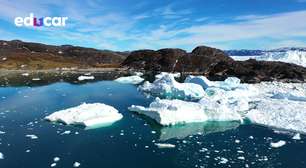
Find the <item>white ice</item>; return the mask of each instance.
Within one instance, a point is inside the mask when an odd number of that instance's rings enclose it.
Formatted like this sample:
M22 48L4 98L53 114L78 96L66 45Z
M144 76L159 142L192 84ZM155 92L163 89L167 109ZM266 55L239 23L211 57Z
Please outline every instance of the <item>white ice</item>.
M250 58L255 59L259 61L279 61L288 63L292 63L306 67L306 52L304 51L299 51L295 50L297 51L276 52L268 52L263 55L259 56L232 56L230 57L237 61L244 61L250 59Z
M271 142L270 145L270 147L277 148L282 146L286 144L286 142L281 140L280 141L275 143Z
M4 159L4 155L0 152L0 159Z
M176 81L172 75L166 74L161 79L157 80L152 83L150 83L147 81L142 85L138 87L138 90L142 92L149 93L157 94L171 97L180 98L200 98L207 94L205 92L203 89L200 85L192 83L180 83Z
M172 73L162 72L154 77L156 78L154 79L160 79L164 77L166 75L170 75L174 77L179 77L182 75L179 73Z
M73 166L74 167L79 167L81 164L77 162L75 162Z
M39 138L35 135L26 135L26 137L30 137L31 139L35 139Z
M54 162L56 162L60 160L60 158L59 157L55 157L54 160Z
M175 148L175 145L167 143L156 143L154 144L160 148Z
M133 76L142 76L144 74L141 72L135 72L134 71Z
M131 111L138 112L136 113L144 114L150 117L155 120L162 125L171 125L187 123L195 122L212 121L241 121L241 116L234 111L230 110L225 110L218 108L212 107L197 103L193 102L188 102L180 100L162 100L157 97L150 105L148 108L141 106L137 106L133 105L127 109Z
M123 83L127 83L138 84L144 81L144 79L138 76L130 76L126 77L121 77L116 79L115 81Z
M301 138L300 139L300 135L301 134L297 133L291 138L295 140L300 140Z
M86 80L93 80L94 78L94 76L79 76L78 79L79 81Z
M65 110L61 110L53 113L45 118L45 120L64 123L68 125L81 125L90 127L93 126L98 125L102 123L107 123L114 122L122 118L123 116L113 107L102 103L98 103L88 104L84 103L80 105L79 106L70 108Z
M295 50L295 51L277 52L272 52L266 53L263 55L259 57L256 57L257 60L270 61L279 61L288 63L292 63L306 67L306 52L304 51L300 51Z
M30 74L28 73L25 73L21 75L25 76L28 76Z

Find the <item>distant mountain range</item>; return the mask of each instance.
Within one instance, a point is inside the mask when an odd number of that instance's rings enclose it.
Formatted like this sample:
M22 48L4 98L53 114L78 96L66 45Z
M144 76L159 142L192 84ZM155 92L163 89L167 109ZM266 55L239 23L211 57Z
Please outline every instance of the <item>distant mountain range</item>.
M243 50L245 49L239 50L224 50L222 51L226 53L230 56L258 56L266 54L264 53L273 52L280 52L293 51L297 50L298 51L306 51L306 47L297 47L299 48L291 47L283 47L283 48L267 50Z

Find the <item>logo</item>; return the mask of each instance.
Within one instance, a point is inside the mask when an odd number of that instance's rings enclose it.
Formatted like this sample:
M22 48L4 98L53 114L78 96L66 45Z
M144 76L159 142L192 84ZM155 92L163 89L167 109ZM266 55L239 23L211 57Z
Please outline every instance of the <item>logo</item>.
M21 17L16 17L14 21L15 25L18 26L22 26L24 24L26 26L38 26L36 27L43 26L52 26L50 25L57 26L65 26L65 21L68 20L68 17L55 17L51 18L51 17L40 18L38 19L33 17L33 13L30 13L30 17L25 17L24 19Z

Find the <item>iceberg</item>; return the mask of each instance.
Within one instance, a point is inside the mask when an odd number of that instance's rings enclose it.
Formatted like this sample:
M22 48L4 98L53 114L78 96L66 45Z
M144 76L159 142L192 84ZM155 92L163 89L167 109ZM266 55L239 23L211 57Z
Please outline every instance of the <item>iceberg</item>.
M145 107L132 105L132 106L128 108L130 112L131 111L137 112L137 113L146 115L157 121L160 125L171 125L189 123L193 122L214 121L240 121L242 120L241 116L232 110L228 110L224 111L224 109L214 108L197 103L193 102L188 102L180 100L162 100L157 97L149 106L148 108Z
M127 83L138 84L144 81L144 79L138 76L130 76L126 77L121 77L116 79L115 81L123 83Z
M179 77L182 75L179 73L172 73L162 72L154 77L156 78L154 79L160 79L164 77L166 75L170 75L174 77Z
M86 80L93 80L94 78L94 76L79 76L78 79L79 81Z
M141 92L150 93L167 96L175 98L186 98L195 99L203 97L206 93L200 85L192 83L180 83L176 81L172 75L167 74L158 80L153 82L154 83L149 83L148 81L144 82L144 84L140 86L139 86L137 90Z
M50 115L45 117L46 122L47 121L63 123L68 125L83 126L91 128L89 127L94 127L94 128L98 125L105 123L107 124L110 123L114 122L122 118L123 117L114 107L101 103L97 103L89 104L83 103L84 104L64 110L62 110L55 112Z
M0 152L0 159L4 159L4 155Z

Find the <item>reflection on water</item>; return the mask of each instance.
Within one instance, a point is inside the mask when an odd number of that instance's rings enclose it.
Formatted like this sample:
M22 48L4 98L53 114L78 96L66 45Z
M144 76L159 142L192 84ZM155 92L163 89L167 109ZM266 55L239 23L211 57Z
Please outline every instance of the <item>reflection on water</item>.
M86 126L83 124L71 124L67 125L66 123L60 122L56 121L58 122L51 121L47 119L44 120L52 124L62 125L66 126L70 126L81 129L85 130L96 129L104 127L107 127L112 125L117 121L109 122L101 123L88 126Z
M134 115L135 116L148 122L148 123L151 127L156 133L157 140L164 141L174 138L177 139L183 139L191 135L206 135L212 133L219 132L223 132L228 130L235 129L241 125L237 122L222 122L210 121L194 123L181 124L177 125L169 126L163 126L158 123L153 119L147 116L141 114L135 113L133 113Z

